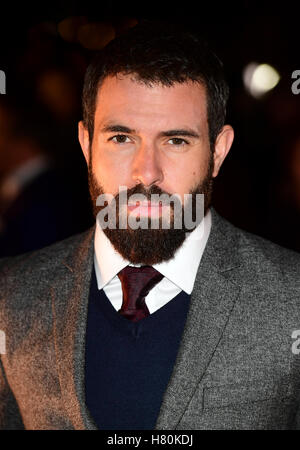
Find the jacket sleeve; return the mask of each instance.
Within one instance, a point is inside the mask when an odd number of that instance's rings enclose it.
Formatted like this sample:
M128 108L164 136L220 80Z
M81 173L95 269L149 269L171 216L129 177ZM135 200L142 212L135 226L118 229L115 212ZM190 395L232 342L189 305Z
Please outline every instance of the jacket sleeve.
M23 421L15 398L9 386L6 376L1 357L1 352L3 352L2 346L0 345L0 430L20 430L24 429ZM0 328L2 328L3 317L2 319L3 308L2 301L5 297L6 286L6 282L3 269L7 266L7 262L10 258L1 258L0 261ZM0 344L2 343L1 340L1 334L0 337Z
M18 406L14 396L7 382L4 370L1 359L0 360L0 430L23 430L24 426Z

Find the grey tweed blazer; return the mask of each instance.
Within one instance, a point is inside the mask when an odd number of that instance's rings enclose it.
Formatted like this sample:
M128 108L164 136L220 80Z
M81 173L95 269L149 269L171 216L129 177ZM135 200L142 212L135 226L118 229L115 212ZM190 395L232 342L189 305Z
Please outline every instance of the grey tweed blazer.
M222 218L212 208L212 230L198 270L187 319L173 372L164 395L155 429L180 430L211 429L300 429L300 255L238 229ZM94 228L86 232L41 250L1 261L0 322L2 345L0 372L0 429L97 429L85 404L84 368L85 362L85 336L90 279L93 261ZM6 338L5 347L3 341L4 333Z

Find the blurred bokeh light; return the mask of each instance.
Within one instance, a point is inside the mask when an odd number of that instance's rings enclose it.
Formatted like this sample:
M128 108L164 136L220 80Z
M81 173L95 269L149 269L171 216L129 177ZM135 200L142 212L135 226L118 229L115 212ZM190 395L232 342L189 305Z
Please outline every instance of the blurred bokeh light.
M252 62L246 66L243 72L243 78L245 86L248 92L254 97L259 98L263 96L268 92L272 90L278 83L280 79L280 75L275 68L268 64L259 64Z
M70 42L77 42L78 38L78 29L83 25L88 23L87 17L83 16L72 16L66 18L59 23L57 28L60 35L65 41Z
M111 24L105 23L89 23L81 26L78 30L78 40L83 47L92 50L100 50L112 40L115 36L115 32L114 28Z

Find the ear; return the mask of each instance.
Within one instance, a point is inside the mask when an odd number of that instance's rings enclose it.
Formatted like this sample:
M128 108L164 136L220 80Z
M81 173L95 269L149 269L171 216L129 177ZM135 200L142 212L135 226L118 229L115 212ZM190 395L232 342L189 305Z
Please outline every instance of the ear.
M221 166L231 147L234 137L234 132L233 128L229 125L225 125L220 132L217 137L215 145L214 158L214 168L212 176L215 177L218 175Z
M85 127L82 121L81 120L78 124L78 137L84 156L87 163L87 165L89 165L90 153L90 146L89 135L88 131Z

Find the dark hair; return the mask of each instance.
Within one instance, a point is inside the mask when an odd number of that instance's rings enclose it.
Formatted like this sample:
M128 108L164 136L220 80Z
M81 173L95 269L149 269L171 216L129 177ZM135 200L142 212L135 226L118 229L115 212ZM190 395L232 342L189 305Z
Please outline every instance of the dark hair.
M166 86L171 86L177 82L181 83L190 80L203 83L206 89L207 97L207 111L210 143L213 150L216 137L225 123L226 105L229 94L229 89L223 74L223 64L219 59L209 48L206 42L195 34L178 25L160 22L144 21L112 40L103 50L98 53L88 68L85 77L83 91L83 122L89 133L90 142L92 142L94 127L94 117L98 90L103 80L108 76L113 76L117 74L133 75L134 79L151 86L156 83L160 83Z

